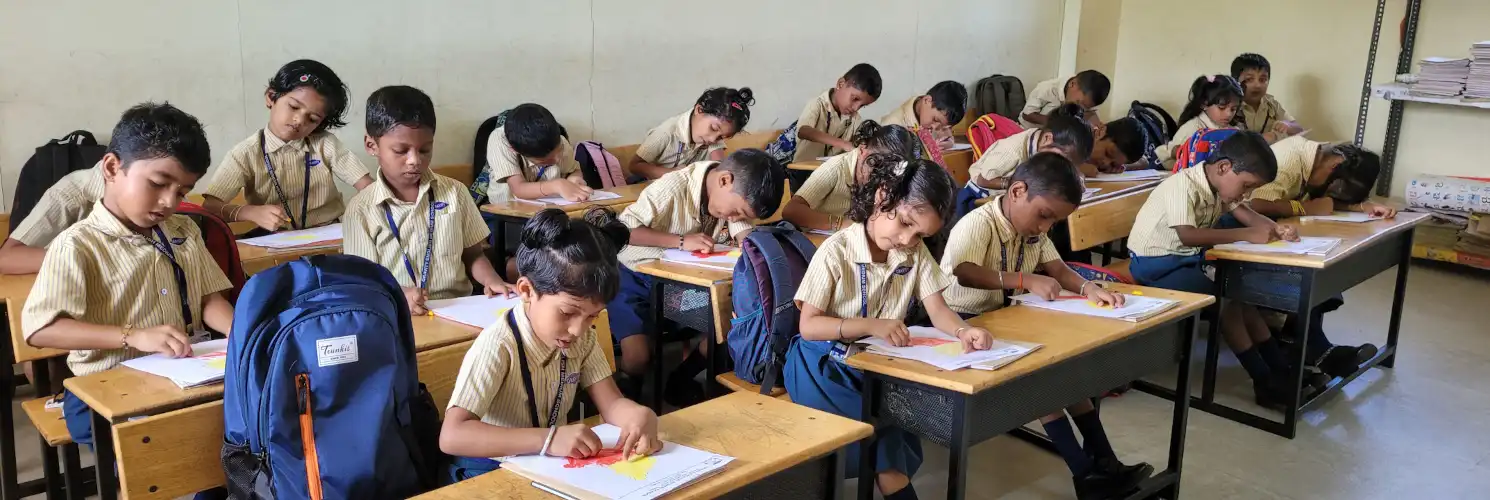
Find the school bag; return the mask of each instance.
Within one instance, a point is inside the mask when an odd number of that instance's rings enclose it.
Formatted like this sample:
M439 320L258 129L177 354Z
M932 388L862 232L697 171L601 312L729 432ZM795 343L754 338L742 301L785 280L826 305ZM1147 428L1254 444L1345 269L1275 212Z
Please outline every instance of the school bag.
M391 274L380 265L353 255L323 255L303 258L257 273L247 282L235 313L227 354L224 399L225 434L222 457L229 492L233 499L359 499L406 498L436 487L442 466L438 448L439 414L431 397L418 379L412 326L403 292Z
M996 74L978 81L975 86L976 102L980 113L985 114L994 113L1010 119L1017 120L1026 102L1026 94L1022 81L1015 76L1000 75Z
M791 164L795 157L795 152L798 142L798 123L794 121L782 131L782 133L773 141L765 146L764 150L774 159L784 165Z
M741 246L741 253L733 272L733 304L736 317L732 319L727 341L736 375L743 380L760 385L762 394L768 394L780 382L780 373L790 341L797 333L800 312L794 301L797 290L816 249L815 245L789 223L782 222L769 226L761 226L750 232Z
M473 145L472 170L472 183L468 188L475 202L479 206L486 203L488 199L487 190L490 179L490 175L486 159L487 147L490 136L496 129L504 125L509 111L503 111L497 115L483 121L477 130Z
M1068 261L1067 264L1073 271L1085 280L1090 281L1103 281L1115 283L1130 284L1134 283L1126 276L1110 269L1085 263Z
M1230 137L1240 130L1231 128L1209 129L1202 129L1197 131L1179 147L1175 151L1175 161L1172 172L1177 173L1181 170L1205 162L1218 147L1221 142Z
M1019 133L1023 131L1023 127L1014 120L995 113L989 113L981 116L968 127L967 135L972 148L974 160L978 159L997 141Z
M626 185L625 174L618 158L605 149L601 143L593 141L582 141L576 146L575 159L588 186L594 189L603 189Z
M227 297L230 303L235 304L246 281L246 277L236 245L236 237L227 223L215 215L208 212L198 205L186 202L179 202L176 212L192 219L198 226L204 245L233 286Z
M15 190L15 196L10 212L9 232L14 232L17 227L29 214L51 186L70 173L92 167L105 155L107 147L99 144L91 133L85 130L77 130L59 139L51 140L38 148L22 167Z

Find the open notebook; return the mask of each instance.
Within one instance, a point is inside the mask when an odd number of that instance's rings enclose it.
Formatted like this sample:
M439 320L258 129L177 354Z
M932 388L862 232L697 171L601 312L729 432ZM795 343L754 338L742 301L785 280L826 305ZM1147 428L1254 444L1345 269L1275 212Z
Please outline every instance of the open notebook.
M1010 298L1013 301L1031 307L1069 313L1135 322L1150 318L1179 305L1180 301L1136 295L1123 294L1124 305L1120 307L1105 306L1099 305L1083 297L1059 298L1050 302L1033 294L1027 293Z
M1087 182L1127 182L1132 181L1155 180L1163 179L1166 176L1158 170L1132 170L1121 173L1113 174L1102 173L1095 177L1086 179Z
M599 190L594 190L587 201L583 202L578 202L570 201L560 196L552 196L540 198L532 200L517 198L513 198L517 201L534 204L549 204L559 206L567 206L580 203L595 202L617 199L621 198L621 195L611 192Z
M328 247L338 245L343 237L342 223L335 223L330 225L300 230L282 231L267 235L253 238L240 239L236 242L247 245L278 250Z
M1301 237L1298 242L1276 241L1264 244L1260 244L1245 242L1240 242L1218 245L1213 248L1228 250L1257 253L1275 253L1309 255L1326 255L1341 243L1341 238L1305 237Z
M193 352L192 356L184 358L172 358L159 353L124 361L123 365L131 368L167 378L183 389L214 384L222 381L224 377L228 343L228 339L219 339L192 344Z
M947 371L970 367L985 369L995 369L1014 361L1039 348L1040 344L1018 343L995 339L988 350L964 352L961 341L954 336L932 328L912 326L908 328L912 336L910 345L897 347L882 339L874 337L866 337L856 341L868 352L894 357L919 361Z
M712 253L694 252L675 249L665 249L662 260L668 262L705 267L727 271L733 271L735 265L741 254L739 248L721 245L716 245Z
M502 313L520 304L522 299L516 297L510 298L498 296L489 298L481 295L451 299L433 300L426 302L427 309L435 316L452 321L483 329L501 319Z
M655 454L630 460L623 459L618 448L620 429L612 425L603 424L592 428L604 447L595 457L581 459L528 455L499 458L503 468L533 481L535 487L566 497L587 500L611 499L630 500L651 500L718 473L734 459L729 457L673 443L667 443Z

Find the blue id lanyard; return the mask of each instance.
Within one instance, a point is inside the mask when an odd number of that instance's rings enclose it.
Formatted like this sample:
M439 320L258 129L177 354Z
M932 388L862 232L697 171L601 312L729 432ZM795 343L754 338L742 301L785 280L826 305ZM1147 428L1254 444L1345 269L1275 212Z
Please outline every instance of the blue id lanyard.
M430 194L427 227L427 236L426 249L423 260L422 272L416 275L415 269L404 248L399 229L386 201L382 206L384 210L387 223L400 247L400 251L407 271L411 279L419 288L427 290L432 257L432 252L435 234L435 206L437 202L431 189Z
M312 167L310 152L305 153L305 168L304 185L302 193L302 208L298 222L291 211L286 194L277 175L266 146L264 130L260 129L259 134L261 146L261 151L265 165L267 171L285 214L290 220L292 229L304 229L307 224L308 200L310 184L310 171Z
M188 292L186 276L184 270L177 261L169 239L162 229L158 226L153 229L157 238L150 240L155 249L165 256L172 267L175 280L178 287L180 304L182 316L185 323L185 329L190 330L193 326L193 318L187 296Z

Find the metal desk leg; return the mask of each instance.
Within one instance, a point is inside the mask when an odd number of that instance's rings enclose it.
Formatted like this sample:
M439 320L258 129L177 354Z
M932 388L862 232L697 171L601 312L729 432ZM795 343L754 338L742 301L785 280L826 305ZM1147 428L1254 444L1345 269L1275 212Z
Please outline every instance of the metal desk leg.
M825 497L826 499L839 500L843 498L843 484L845 480L846 458L846 453L843 448L839 448L829 456L830 464L828 474L828 480Z
M81 467L80 452L77 444L73 443L62 446L63 479L65 484L66 496L67 500L84 500L91 492L85 489L85 472Z
M1188 420L1190 397L1175 397L1169 448L1167 468L1166 473L1173 474L1173 483L1160 491L1159 496L1171 499L1179 499L1179 492ZM1198 313L1185 320L1181 327L1183 334L1181 346L1182 359L1178 368L1176 387L1177 394L1189 395L1190 389L1190 369L1194 338L1198 334L1199 316Z
M4 397L0 405L0 500L16 500L19 496L18 473L16 459L14 410L12 404L15 394L14 358L11 343L8 338L0 340L0 397ZM0 311L0 323L9 324L7 315ZM9 326L0 328L9 336Z
M1295 310L1297 317L1292 334L1296 340L1295 344L1296 356L1288 380L1289 394L1285 394L1284 420L1282 424L1281 434L1290 440L1295 437L1298 417L1302 400L1304 369L1304 364L1307 353L1306 344L1311 316L1311 310L1313 290L1318 273L1306 272L1302 280Z
M859 456L857 486L857 499L862 500L872 500L875 492L876 460L875 446L876 436L872 433L869 437L859 442ZM864 384L861 396L861 412L862 420L874 427L876 427L878 399L883 391L882 382L873 372L864 371Z
M650 296L652 319L650 332L641 332L650 340L652 353L649 366L651 372L653 392L651 400L653 410L658 416L662 414L662 399L664 372L662 367L663 349L663 340L660 326L663 322L663 284L660 278L653 277L651 281Z
M493 225L491 238L494 246L494 254L497 258L497 262L492 262L493 267L497 269L499 274L504 276L504 280L509 278L505 276L507 255L506 246L506 221L505 217L497 216ZM515 277L510 282L516 283Z
M118 500L118 487L116 471L114 444L112 440L111 423L106 419L92 411L92 426L95 456L95 473L97 478L98 494L101 500Z
M970 419L967 397L960 395L954 398L953 408L954 412L949 445L949 450L947 498L951 500L962 500L966 495L966 478L970 447L968 423Z
M1411 264L1411 252L1413 244L1410 231L1401 243L1400 258L1397 268L1397 275L1394 289L1388 330L1387 348L1393 353L1380 362L1379 366L1394 368L1396 350L1398 345L1402 312L1404 304L1409 271Z

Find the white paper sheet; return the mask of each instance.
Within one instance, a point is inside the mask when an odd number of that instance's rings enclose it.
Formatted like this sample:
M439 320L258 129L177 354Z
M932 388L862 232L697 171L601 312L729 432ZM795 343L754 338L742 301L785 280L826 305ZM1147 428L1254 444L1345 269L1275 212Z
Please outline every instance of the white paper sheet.
M1122 173L1112 174L1103 173L1093 178L1086 179L1087 182L1123 182L1164 179L1165 175L1159 171L1155 170L1131 170Z
M1033 294L1027 293L1010 298L1011 300L1027 306L1049 310L1135 322L1154 316L1178 305L1178 301L1151 297L1123 294L1125 304L1121 307L1099 306L1085 298L1077 299L1059 299L1052 301L1047 301Z
M1328 221L1358 223L1370 222L1384 219L1384 217L1374 217L1366 213L1360 212L1337 212L1328 216L1306 216L1299 218L1303 221Z
M832 158L834 156L821 156L816 158L817 161L826 161Z
M961 142L952 144L952 145L942 151L951 152L969 150L973 149L971 143L959 143Z
M1085 188L1082 198L1084 200L1091 198L1102 190L1101 188Z
M716 245L713 255L705 257L697 256L692 252L675 249L665 249L662 260L668 262L705 267L729 271L733 270L736 262L740 256L739 248L723 245Z
M590 198L584 202L576 202L565 199L561 196L552 196L540 198L532 200L515 198L517 201L536 204L550 204L558 206L567 206L582 203L594 202L617 199L623 197L616 193L600 190L596 190L591 193Z
M880 338L866 337L856 342L865 345L868 351L889 356L920 361L944 370L954 370L980 364L994 364L1003 359L1012 357L1011 361L1029 353L1032 349L1027 347L995 339L991 347L987 350L964 353L960 339L931 327L908 327L912 337L911 346L897 347Z
M1245 242L1240 242L1218 245L1214 248L1237 251L1260 253L1274 253L1318 255L1324 255L1340 244L1341 239L1337 238L1307 237L1301 237L1299 242L1276 241L1264 244L1260 244Z
M342 223L335 223L329 225L308 229L278 232L268 235L257 237L237 240L237 242L252 246L276 249L303 248L310 248L320 246L331 246L343 238Z
M125 361L121 364L128 367L170 379L182 389L218 383L224 378L228 339L220 339L193 344L193 356L185 358L171 358L159 353Z
M436 316L452 321L483 329L495 322L501 320L501 314L507 310L520 304L522 299L515 297L509 298L498 296L489 298L481 295L451 299L433 300L425 302L427 309Z
M571 495L624 500L652 500L719 472L734 458L668 442L658 453L632 461L621 460L617 449L620 429L607 423L591 428L601 440L606 449L598 458L584 459L572 459L531 455L500 458L502 467L555 490Z

